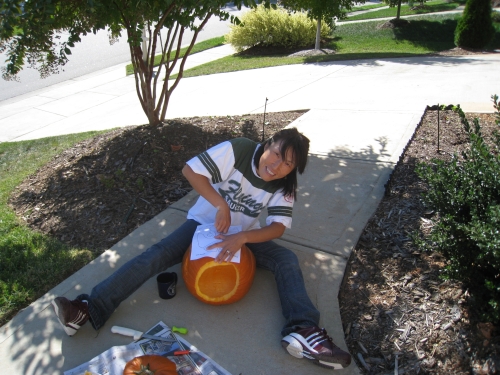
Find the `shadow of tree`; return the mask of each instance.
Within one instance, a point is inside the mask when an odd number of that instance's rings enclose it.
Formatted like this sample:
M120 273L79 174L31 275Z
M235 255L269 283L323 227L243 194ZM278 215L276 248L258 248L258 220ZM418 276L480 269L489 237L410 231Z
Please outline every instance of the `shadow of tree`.
M454 33L459 17L453 19L446 19L441 22L423 19L411 20L407 26L393 29L396 40L401 40L408 41L415 46L425 47L430 50L436 51L450 49L455 47L454 42Z

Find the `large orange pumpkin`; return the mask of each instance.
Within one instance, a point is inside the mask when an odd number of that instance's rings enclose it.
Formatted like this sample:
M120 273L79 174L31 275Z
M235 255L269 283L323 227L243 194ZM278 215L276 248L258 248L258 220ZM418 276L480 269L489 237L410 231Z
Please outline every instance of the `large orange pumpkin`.
M168 359L164 357L157 355L145 355L136 357L127 363L122 374L124 375L177 375L176 364Z
M239 300L244 297L252 285L255 273L256 263L253 253L244 244L241 251L240 263L228 262L216 263L213 258L207 257L195 260L190 260L191 250L191 245L188 249L184 256L182 266L182 274L187 288L191 294L201 301L209 304L216 305L230 304Z

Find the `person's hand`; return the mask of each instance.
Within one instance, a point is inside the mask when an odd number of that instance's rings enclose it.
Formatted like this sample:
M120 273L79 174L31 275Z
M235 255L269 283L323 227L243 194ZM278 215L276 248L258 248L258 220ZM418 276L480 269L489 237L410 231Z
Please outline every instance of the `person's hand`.
M215 262L218 263L225 261L229 262L245 243L245 237L244 232L240 232L235 234L230 235L218 234L214 238L223 240L206 248L209 250L216 248L221 248L221 250L217 257L215 258Z
M231 224L231 219L229 206L225 203L217 207L217 211L215 219L215 229L220 233L227 233L228 230Z

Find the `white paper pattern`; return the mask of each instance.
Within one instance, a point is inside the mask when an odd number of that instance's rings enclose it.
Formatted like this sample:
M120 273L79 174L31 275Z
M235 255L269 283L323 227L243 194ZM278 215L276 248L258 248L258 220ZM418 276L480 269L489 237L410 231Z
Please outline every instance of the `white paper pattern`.
M215 228L214 224L199 225L194 234L192 244L191 255L190 259L193 260L199 259L205 257L210 257L215 259L220 252L222 248L217 248L209 250L206 249L211 245L223 241L214 237L219 234ZM230 226L226 235L234 234L242 231L242 227L241 226ZM241 249L236 252L230 262L240 263Z

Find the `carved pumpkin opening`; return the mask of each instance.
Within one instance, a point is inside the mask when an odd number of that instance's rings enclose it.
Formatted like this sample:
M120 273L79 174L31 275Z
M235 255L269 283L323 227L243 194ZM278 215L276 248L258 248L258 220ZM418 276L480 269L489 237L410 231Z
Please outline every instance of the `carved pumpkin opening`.
M251 287L255 273L256 262L252 252L245 246L243 246L240 261L240 263L227 262L219 263L214 262L213 258L203 258L195 260L190 260L191 246L183 257L182 272L187 289L198 299L203 302L216 305L229 304L237 301L244 297Z
M214 302L223 301L233 296L237 291L239 283L239 273L235 266L231 263L226 263L218 264L213 261L204 264L200 269L197 275L195 286L198 293L203 297Z

